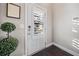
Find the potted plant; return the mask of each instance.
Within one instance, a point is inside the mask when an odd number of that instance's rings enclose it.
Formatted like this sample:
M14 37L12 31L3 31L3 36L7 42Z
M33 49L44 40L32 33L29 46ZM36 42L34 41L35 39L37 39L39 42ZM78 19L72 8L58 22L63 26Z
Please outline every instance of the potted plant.
M0 55L3 56L8 56L14 51L15 51L18 44L18 40L15 38L11 36L10 37L10 33L16 29L16 26L12 23L8 22L4 22L6 23L1 24L1 30L5 32L7 32L7 38L3 38L0 42Z

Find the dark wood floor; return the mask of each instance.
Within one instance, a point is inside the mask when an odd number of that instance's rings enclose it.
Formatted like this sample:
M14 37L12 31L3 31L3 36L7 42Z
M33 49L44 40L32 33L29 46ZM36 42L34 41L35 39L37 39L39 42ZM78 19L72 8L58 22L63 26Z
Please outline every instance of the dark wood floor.
M57 47L53 45L49 47L31 56L74 56L64 51Z

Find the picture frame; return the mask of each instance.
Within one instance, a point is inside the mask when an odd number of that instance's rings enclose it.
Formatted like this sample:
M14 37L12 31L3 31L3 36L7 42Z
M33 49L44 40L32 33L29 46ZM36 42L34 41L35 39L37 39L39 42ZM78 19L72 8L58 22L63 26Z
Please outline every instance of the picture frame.
M22 7L12 3L7 3L6 6L6 16L10 18L13 18L20 19L21 8Z

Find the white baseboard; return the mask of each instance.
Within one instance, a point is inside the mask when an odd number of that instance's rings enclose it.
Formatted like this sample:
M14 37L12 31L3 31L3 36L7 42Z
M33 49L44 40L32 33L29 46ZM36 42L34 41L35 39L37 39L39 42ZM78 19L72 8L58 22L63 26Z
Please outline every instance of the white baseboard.
M46 48L52 46L53 44L53 42L47 45L46 44Z
M67 52L75 56L79 56L79 54L75 52L64 47L56 43L53 43L54 45Z
M49 47L53 45L57 46L59 48L75 56L79 56L79 54L71 50L66 48L54 42L51 43L47 45L46 45L46 48ZM35 54L36 52L34 53L32 55ZM31 56L31 55L28 55L28 56ZM39 52L37 51L37 52Z

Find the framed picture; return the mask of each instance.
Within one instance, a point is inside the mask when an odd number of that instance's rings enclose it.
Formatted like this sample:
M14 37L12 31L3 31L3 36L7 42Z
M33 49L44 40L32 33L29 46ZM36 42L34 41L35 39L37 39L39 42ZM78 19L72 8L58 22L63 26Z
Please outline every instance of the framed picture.
M6 8L6 16L12 18L20 19L21 7L15 4L11 3L7 3Z

